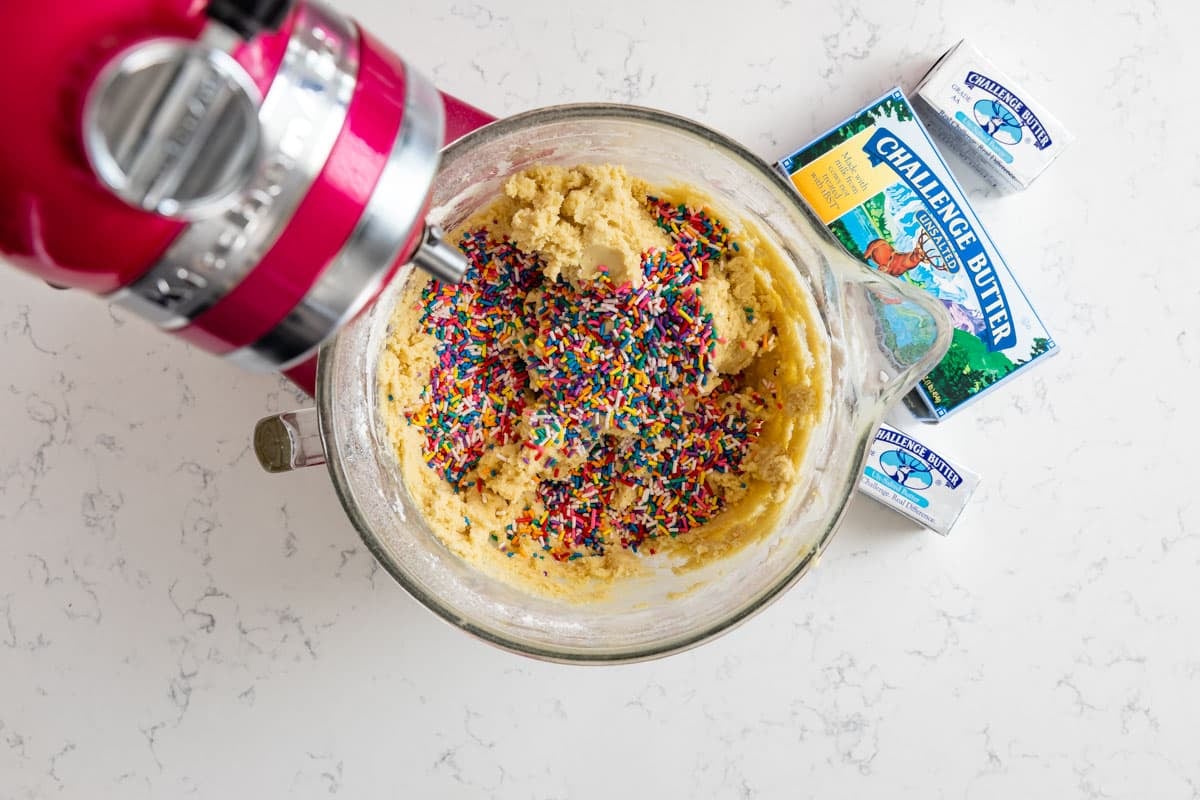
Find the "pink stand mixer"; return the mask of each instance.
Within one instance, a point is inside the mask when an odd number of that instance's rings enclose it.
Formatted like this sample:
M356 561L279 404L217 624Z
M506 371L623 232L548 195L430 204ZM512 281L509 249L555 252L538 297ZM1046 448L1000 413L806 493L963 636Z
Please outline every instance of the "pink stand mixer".
M41 3L6 3L2 17L13 37L0 52L0 68L8 75L37 78L7 81L2 92L5 122L0 128L0 256L59 288L84 288L131 309L158 327L245 367L282 371L311 394L317 348L373 300L399 266L411 262L443 280L458 281L467 266L460 253L424 220L442 145L492 120L487 114L442 93L361 28L329 7L301 0L105 0L93 3L52 0Z

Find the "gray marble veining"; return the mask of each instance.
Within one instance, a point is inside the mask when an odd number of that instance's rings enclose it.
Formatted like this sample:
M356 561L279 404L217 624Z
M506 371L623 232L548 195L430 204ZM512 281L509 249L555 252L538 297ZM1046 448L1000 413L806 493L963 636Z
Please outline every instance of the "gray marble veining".
M592 670L538 664L485 647L434 619L383 575L345 520L323 470L267 477L247 447L257 417L304 403L286 382L238 372L76 292L54 292L13 270L0 271L0 415L0 798L201 797L591 797L1200 798L1200 601L1200 507L1190 471L1200 346L1200 278L1188 254L1200 198L1196 47L1186 40L1200 16L1188 3L831 3L459 2L419 5L344 0L343 6L447 90L500 115L548 104L597 99L643 104L698 118L774 160L895 82L910 87L940 52L964 35L1029 86L1077 133L1078 141L1026 194L1002 198L963 175L977 209L1062 347L1061 354L926 436L981 473L984 482L950 539L940 539L860 499L820 566L777 605L731 634L694 652L644 665Z

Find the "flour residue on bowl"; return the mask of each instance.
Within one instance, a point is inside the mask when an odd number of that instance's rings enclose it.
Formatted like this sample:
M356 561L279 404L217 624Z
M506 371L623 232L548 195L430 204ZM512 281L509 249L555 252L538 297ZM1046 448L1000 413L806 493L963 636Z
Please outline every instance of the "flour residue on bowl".
M465 282L456 286L415 277L393 312L378 375L381 411L404 481L428 524L448 549L480 569L532 592L578 600L602 597L618 582L662 568L693 569L731 554L766 535L801 477L808 436L827 410L828 351L796 271L751 225L715 211L703 194L686 186L653 188L618 166L533 167L507 180L502 195L453 233L471 265Z

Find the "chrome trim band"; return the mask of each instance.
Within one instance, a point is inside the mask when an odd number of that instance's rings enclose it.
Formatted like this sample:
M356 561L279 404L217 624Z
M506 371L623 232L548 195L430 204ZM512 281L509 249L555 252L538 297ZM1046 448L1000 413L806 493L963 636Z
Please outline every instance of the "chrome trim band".
M400 128L376 187L350 237L295 308L269 332L253 344L230 353L226 358L243 367L256 370L285 370L308 359L319 346L359 312L376 295L405 243L425 224L420 215L437 170L444 133L444 111L440 95L430 81L405 64L405 100Z
M358 30L348 19L316 3L300 3L295 22L281 66L264 98L258 116L264 145L261 163L244 192L219 216L192 223L177 237L160 260L137 280L110 298L169 331L185 327L240 283L275 242L323 167L344 124L357 78L359 58Z

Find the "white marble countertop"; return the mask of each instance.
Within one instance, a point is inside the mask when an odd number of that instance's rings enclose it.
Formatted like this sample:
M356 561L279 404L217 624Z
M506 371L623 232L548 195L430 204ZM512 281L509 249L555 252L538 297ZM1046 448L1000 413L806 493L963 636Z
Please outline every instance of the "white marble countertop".
M1200 505L1189 468L1197 442L1188 394L1200 389L1200 278L1190 246L1200 194L1194 82L1200 63L1188 35L1200 18L1187 4L1030 3L671 3L620 0L568 10L566 3L343 3L445 89L498 113L586 98L636 102L696 117L775 159L896 82L909 88L941 51L965 35L1037 93L1077 134L1077 143L1028 193L993 197L968 178L978 210L1061 345L1062 353L927 435L983 475L983 485L951 537L942 540L860 497L819 568L761 616L703 648L654 663L596 670L547 665L497 651L447 626L408 597L377 567L342 514L323 469L272 477L261 473L247 443L256 418L303 402L278 378L242 374L76 292L55 292L13 270L0 271L0 415L0 797L573 797L1194 798L1200 796Z

